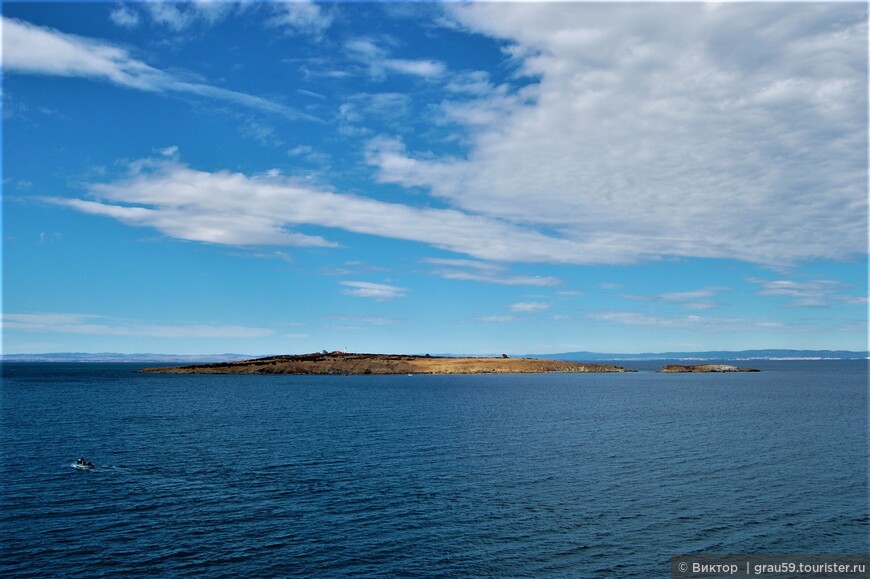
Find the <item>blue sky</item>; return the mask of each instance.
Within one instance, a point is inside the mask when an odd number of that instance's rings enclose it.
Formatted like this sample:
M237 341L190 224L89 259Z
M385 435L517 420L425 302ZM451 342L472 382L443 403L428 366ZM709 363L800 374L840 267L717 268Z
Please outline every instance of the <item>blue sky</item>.
M792 4L254 3L11 3L3 3L3 351L8 354L77 351L276 354L329 350L424 353L652 352L758 348L867 349L867 6L861 3Z

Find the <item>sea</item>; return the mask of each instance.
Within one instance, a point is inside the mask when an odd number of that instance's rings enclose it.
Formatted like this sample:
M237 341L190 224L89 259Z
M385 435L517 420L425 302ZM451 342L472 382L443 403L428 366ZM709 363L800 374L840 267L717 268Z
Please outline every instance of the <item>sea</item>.
M691 553L870 553L868 506L868 361L847 361L750 361L759 373L709 374L658 374L663 361L622 363L641 371L621 374L325 376L141 374L136 365L100 363L7 363L2 365L0 517L0 576L343 577L669 577L671 555ZM90 471L72 468L79 456L97 465Z

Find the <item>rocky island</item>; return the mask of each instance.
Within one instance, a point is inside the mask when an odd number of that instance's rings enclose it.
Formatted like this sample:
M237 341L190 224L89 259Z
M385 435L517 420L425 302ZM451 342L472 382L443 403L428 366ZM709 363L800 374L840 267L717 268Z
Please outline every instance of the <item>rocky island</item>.
M743 368L731 365L721 364L704 364L700 365L666 365L661 370L662 373L708 373L731 372L759 372L759 369L749 368Z
M346 353L337 352L276 356L241 361L171 367L145 368L139 371L153 373L204 374L320 374L327 375L396 374L488 374L565 372L578 373L620 372L632 371L619 366L528 358L490 357L461 357Z

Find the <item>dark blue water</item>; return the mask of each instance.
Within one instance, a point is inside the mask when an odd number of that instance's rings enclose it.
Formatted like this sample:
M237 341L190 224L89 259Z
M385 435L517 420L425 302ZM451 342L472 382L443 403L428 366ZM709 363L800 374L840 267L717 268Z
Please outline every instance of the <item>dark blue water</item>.
M308 376L200 376L133 374L131 365L5 364L2 388L2 495L0 499L0 575L88 575L329 576L476 576L665 577L671 554L690 552L869 552L867 362L757 362L765 371L757 374L671 375L648 372L618 375L320 377ZM81 454L99 465L93 472L75 470L70 465Z

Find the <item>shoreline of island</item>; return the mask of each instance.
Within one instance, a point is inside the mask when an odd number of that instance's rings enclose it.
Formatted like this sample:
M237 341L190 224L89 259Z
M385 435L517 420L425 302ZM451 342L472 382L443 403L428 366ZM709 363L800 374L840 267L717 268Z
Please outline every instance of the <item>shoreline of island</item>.
M139 373L208 374L338 375L438 375L584 373L634 373L638 371L611 364L525 357L476 357L462 356L350 353L338 351L324 352L317 353L273 356L234 361L141 368ZM720 364L685 365L669 364L662 367L658 373L706 373L759 372L759 369Z
M334 352L276 356L239 361L179 366L142 368L139 372L148 373L200 374L255 374L340 375L440 374L502 374L577 373L622 373L635 371L616 365L530 358L492 357L461 357L416 355L370 354Z

